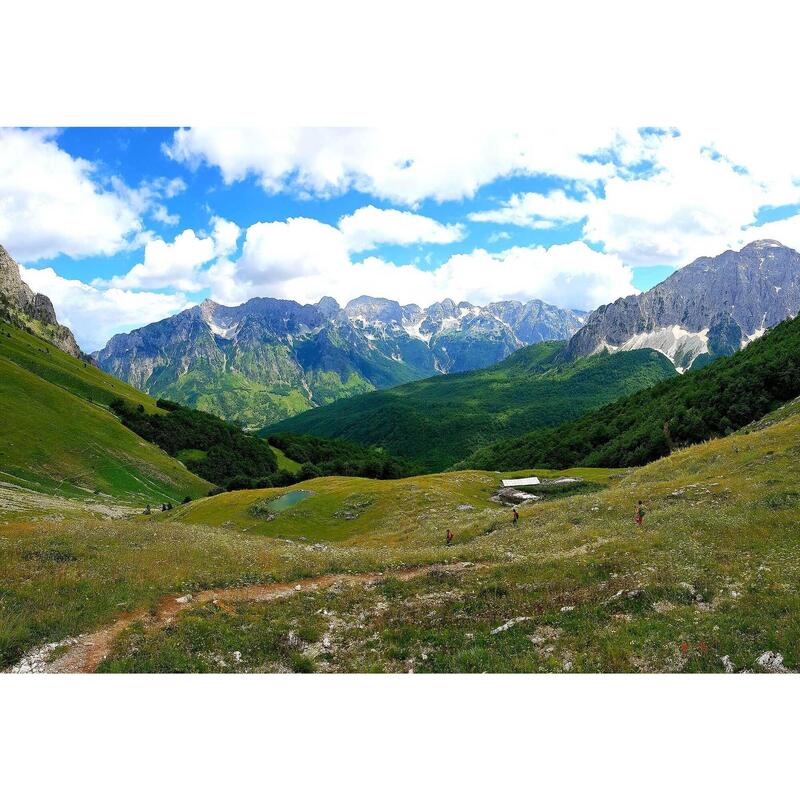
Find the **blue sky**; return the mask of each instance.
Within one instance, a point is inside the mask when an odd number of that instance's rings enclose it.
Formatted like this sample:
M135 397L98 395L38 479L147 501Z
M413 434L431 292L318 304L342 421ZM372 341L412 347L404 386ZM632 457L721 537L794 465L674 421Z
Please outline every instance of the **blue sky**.
M62 130L58 137L59 146L69 154L96 163L100 174L120 176L130 186L164 177L182 179L188 188L168 202L169 212L180 217L179 224L166 225L153 219L148 224L153 232L168 240L185 227L203 231L214 214L234 221L243 229L260 221L284 220L290 217L310 217L334 226L342 216L375 202L371 195L355 190L324 198L285 192L270 195L264 192L254 177L227 186L221 179L218 169L204 165L194 170L169 158L161 148L171 140L175 129L155 128L75 128ZM465 239L450 244L403 247L389 244L376 248L375 253L395 263L418 258L420 269L431 269L442 264L453 254L478 247L496 251L511 246L550 246L580 239L580 222L541 231L488 223L468 225ZM462 223L470 212L493 207L514 194L525 192L547 193L563 187L563 182L551 175L501 177L479 188L474 196L453 201L438 202L428 198L416 205L415 211L444 223ZM141 249L103 257L77 260L62 256L43 260L66 278L84 279L89 269L93 277L108 278L126 271L141 259ZM634 285L641 290L649 288L675 269L665 265L652 268L634 268ZM492 240L498 232L509 233L510 239Z
M6 129L0 133L0 194L4 199L0 238L34 289L48 294L85 349L101 347L110 335L165 317L207 297L232 305L254 296L279 296L310 303L329 293L342 303L359 294L375 294L424 305L444 297L481 303L502 299L540 299L558 305L589 310L623 295L649 288L692 259L761 238L800 239L798 169L778 167L778 152L771 154L732 137L671 128L589 128L578 131L379 131L363 129L290 129L274 130L83 128L56 130Z

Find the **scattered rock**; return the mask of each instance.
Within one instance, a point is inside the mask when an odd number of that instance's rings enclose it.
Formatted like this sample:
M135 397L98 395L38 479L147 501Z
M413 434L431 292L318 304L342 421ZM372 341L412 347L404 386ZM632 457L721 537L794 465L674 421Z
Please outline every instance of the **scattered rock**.
M467 511L475 509L473 508L475 507L470 504L462 504L458 506L457 505L457 510L460 511Z
M557 639L560 635L561 631L559 629L546 625L537 627L532 635L528 636L529 640L535 645L540 645L547 641L551 641Z
M565 613L573 611L575 607L573 606L563 606L565 607L561 607L560 612Z
M283 642L286 647L293 649L299 649L301 642L300 638L295 631L291 631L282 637Z
M46 672L53 653L58 647L73 645L79 640L76 638L68 638L58 642L53 642L34 649L30 651L16 664L9 671L13 673L25 674Z
M496 628L491 631L491 635L495 635L509 629L515 625L531 618L526 616L521 616L508 621Z
M504 488L490 498L492 501L499 502L508 505L514 505L523 504L535 501L541 500L543 497L511 488Z
M241 652L237 650L232 653L234 660L236 663L240 663L242 659L242 657Z
M186 604L192 601L192 595L190 594L186 594L186 595L176 598L176 602L180 604Z
M787 673L789 670L784 666L782 654L775 652L767 651L756 659L756 664L766 670L773 673Z
M735 672L735 667L731 660L729 655L724 655L720 659L724 667L726 673L731 673Z
M666 613L674 609L675 605L671 602L667 600L660 600L652 604L652 608L659 613Z

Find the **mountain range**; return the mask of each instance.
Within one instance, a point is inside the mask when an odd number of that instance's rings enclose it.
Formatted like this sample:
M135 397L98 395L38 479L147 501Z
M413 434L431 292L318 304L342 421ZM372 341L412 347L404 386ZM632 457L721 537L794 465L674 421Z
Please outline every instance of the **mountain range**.
M610 351L652 348L664 353L680 371L701 366L716 357L737 351L783 320L795 316L800 309L800 253L773 240L757 240L738 251L729 250L715 257L703 257L678 270L649 291L620 299L593 312L570 342L567 353L572 359L606 350Z
M260 427L335 400L436 375L467 371L497 363L523 346L537 342L568 339L582 325L585 313L554 307L537 300L496 302L483 307L447 299L424 308L362 295L342 307L329 296L306 306L289 300L256 298L233 308L209 300L169 318L112 338L95 356L102 369L144 391L239 421L249 427Z
M79 358L83 355L70 329L58 322L52 302L47 296L33 292L27 284L21 279L19 266L0 244L0 318L48 341L68 354Z

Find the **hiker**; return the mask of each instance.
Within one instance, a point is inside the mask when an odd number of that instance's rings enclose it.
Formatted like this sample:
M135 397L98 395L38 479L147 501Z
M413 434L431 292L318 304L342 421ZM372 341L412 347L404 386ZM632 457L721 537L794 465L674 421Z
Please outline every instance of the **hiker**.
M145 515L149 515L152 513L150 504L148 503L146 506L145 511L143 512Z
M161 507L161 511L164 512L166 512L167 508L166 503L162 503Z
M641 500L639 500L636 508L635 515L635 520L637 525L640 526L643 524L643 520L645 515L645 510L643 504Z
M453 535L450 529L448 528L446 532L446 543L449 547L451 544L453 539Z
M513 525L516 527L520 516L518 511L516 507L513 507Z

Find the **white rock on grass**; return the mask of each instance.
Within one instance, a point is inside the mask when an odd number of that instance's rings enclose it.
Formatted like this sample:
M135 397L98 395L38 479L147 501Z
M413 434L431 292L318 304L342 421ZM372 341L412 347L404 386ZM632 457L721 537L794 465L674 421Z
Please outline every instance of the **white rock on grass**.
M769 672L778 673L787 673L789 670L784 666L782 654L775 652L767 651L756 659L756 664Z
M731 673L735 672L735 667L731 660L729 655L725 655L721 657L721 661L724 667L726 673Z
M12 673L25 674L46 672L48 664L50 663L51 655L57 648L74 644L79 640L76 638L68 638L61 641L49 643L34 649L25 654L21 660L9 670Z
M495 635L505 631L509 629L515 625L531 618L526 616L522 616L509 620L491 631L491 635Z

